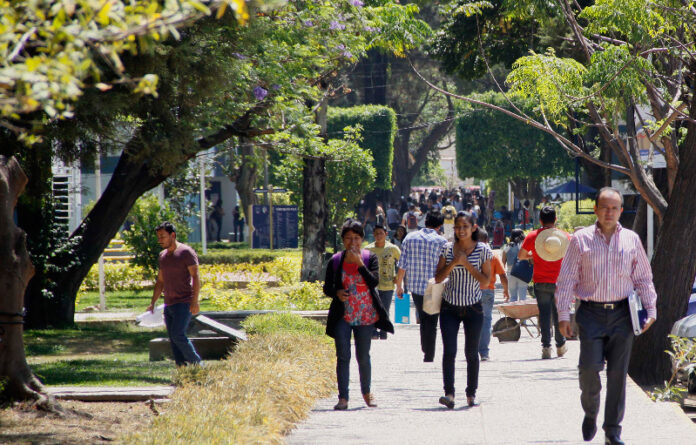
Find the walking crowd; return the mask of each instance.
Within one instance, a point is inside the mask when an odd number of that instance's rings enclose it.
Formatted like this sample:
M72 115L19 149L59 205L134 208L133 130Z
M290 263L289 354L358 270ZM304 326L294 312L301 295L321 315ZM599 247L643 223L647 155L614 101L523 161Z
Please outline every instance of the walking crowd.
M642 331L648 330L656 318L656 296L648 260L638 235L618 223L623 207L623 197L618 190L608 187L598 191L595 205L596 223L569 234L555 227L556 213L552 206L541 207L538 217L541 227L526 234L520 229L510 229L508 243L499 235L501 219L493 217L493 202L476 194L445 193L411 201L402 199L401 208L377 206L375 211L360 211L357 219L348 219L340 230L344 249L332 256L326 270L324 292L331 300L326 331L335 340L339 397L335 410L347 410L349 402L349 372L351 333L354 339L362 395L367 407L377 407L377 400L371 390L371 340L385 339L395 330L388 316L393 298L413 298L420 331L420 345L424 362L434 362L439 327L443 347L442 364L443 393L438 402L451 410L456 405L455 366L460 326L464 332L464 352L466 359L466 404L475 407L481 361L488 361L495 283L499 276L506 302L525 301L530 280L539 311L539 326L541 333L541 359L549 359L553 356L552 336L559 358L567 352L566 339L577 336L580 342L579 373L581 404L585 414L580 427L583 439L588 442L596 435L601 386L599 372L607 366L607 389L603 425L606 444L621 445L621 423L624 415L627 368L634 334L628 303L629 295L636 291L648 317ZM432 310L431 299L437 286L442 289L439 310ZM492 243L484 227L487 223L494 232ZM368 234L375 242L361 248ZM570 315L574 310L576 327L571 326ZM500 258L490 248L501 247Z

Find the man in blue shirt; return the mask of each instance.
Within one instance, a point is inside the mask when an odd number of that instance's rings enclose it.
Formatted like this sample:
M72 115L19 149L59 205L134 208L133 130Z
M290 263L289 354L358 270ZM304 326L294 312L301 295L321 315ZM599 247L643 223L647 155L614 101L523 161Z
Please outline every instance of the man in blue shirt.
M428 279L434 277L442 248L447 240L437 233L445 220L439 211L429 211L426 216L425 228L408 234L402 244L402 252L399 261L399 268L396 280L397 290L397 296L401 299L403 292L403 281L406 276L408 290L411 292L420 322L421 347L424 354L424 362L433 362L434 358L437 333L438 314L430 315L423 311L423 299Z

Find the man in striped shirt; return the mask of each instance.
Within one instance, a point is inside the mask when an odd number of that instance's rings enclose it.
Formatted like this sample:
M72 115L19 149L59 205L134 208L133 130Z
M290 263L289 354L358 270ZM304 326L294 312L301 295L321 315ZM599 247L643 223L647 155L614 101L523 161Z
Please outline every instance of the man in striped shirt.
M402 244L402 249L396 281L397 289L397 297L401 299L403 292L403 280L406 275L408 289L412 295L417 311L420 322L421 347L424 354L424 362L433 362L437 335L438 314L430 315L423 311L423 296L429 279L434 277L443 245L446 243L446 239L438 234L438 230L442 226L444 218L439 211L429 211L426 216L425 228L408 234Z
M596 432L596 419L599 410L601 385L599 373L607 362L607 373L604 427L606 444L620 445L621 423L624 414L626 378L632 343L634 337L627 299L630 293L636 290L649 317L642 332L646 331L656 319L656 294L652 281L652 274L648 258L636 233L621 226L618 221L623 209L623 198L620 192L614 188L606 187L599 191L594 209L597 216L596 224L582 229L575 233L564 258L557 283L556 296L560 331L566 336L572 335L569 312L574 297L581 301L576 314L580 342L579 379L581 391L581 402L585 415L582 425L584 441L591 441Z

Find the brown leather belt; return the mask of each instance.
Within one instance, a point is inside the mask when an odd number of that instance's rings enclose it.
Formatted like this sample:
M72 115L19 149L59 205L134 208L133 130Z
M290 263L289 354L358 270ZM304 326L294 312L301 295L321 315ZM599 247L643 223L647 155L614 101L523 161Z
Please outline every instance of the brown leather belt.
M595 308L599 308L607 310L613 310L628 304L628 298L625 299L609 303L581 300L581 304L584 304Z

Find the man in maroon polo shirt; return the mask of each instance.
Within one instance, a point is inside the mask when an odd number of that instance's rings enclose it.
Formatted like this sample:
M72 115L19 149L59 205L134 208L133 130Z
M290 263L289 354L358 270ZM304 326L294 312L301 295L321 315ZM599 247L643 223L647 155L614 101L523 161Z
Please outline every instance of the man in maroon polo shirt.
M164 222L155 229L157 234L158 242L164 250L159 255L159 270L150 306L146 310L151 312L163 291L165 303L164 317L174 358L177 366L189 364L200 364L201 360L193 345L185 334L192 316L199 312L199 305L198 300L200 288L200 282L198 274L198 258L195 252L191 247L176 240L176 231L174 225L169 222Z
M520 260L533 259L534 266L533 270L534 292L539 309L539 322L541 331L542 353L542 359L551 359L551 322L553 318L554 333L556 345L557 356L562 357L567 351L566 339L559 330L558 317L554 295L558 276L560 272L563 255L568 244L569 234L555 228L556 216L555 208L546 205L540 212L540 220L542 227L529 233L525 238L518 254ZM543 233L550 230L553 232Z

